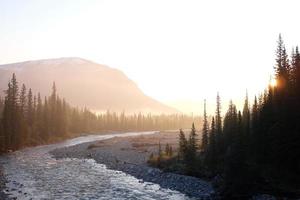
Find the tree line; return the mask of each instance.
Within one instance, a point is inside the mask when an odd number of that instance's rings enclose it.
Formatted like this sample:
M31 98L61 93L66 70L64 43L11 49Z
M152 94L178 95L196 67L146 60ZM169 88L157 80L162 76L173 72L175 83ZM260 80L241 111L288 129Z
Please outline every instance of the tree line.
M218 177L221 187L220 192L224 198L245 198L255 192L268 192L280 196L288 196L295 197L300 196L299 188L300 182L300 55L298 47L292 50L290 57L287 53L286 48L280 35L276 52L276 57L275 74L276 84L270 84L268 88L261 94L255 97L252 106L249 102L247 93L242 111L238 110L235 104L231 100L224 116L221 115L221 101L218 93L216 103L216 111L209 124L206 109L206 105L204 102L204 111L202 129L201 135L197 136L194 124L188 137L180 129L178 155L175 159L173 165L183 164L182 172L194 176L215 178Z
M160 115L144 114L140 113L126 116L125 112L119 113L108 111L102 114L96 114L86 108L79 108L70 106L67 102L58 95L55 83L53 83L51 95L47 97L42 98L40 94L34 95L31 89L22 84L20 89L15 73L8 84L8 88L4 91L5 95L4 98L0 98L0 152L5 152L9 150L16 150L24 147L49 143L76 136L85 133L97 133L107 131L138 131L179 129L179 127L187 127L195 120L201 122L200 117L196 117L180 114Z

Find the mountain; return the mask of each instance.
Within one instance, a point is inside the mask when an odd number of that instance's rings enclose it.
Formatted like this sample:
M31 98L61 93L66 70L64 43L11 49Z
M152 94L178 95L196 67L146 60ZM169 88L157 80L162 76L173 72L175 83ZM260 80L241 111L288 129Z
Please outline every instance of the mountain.
M82 107L87 107L95 111L104 111L108 109L112 111L120 112L124 110L127 113L147 112L158 113L175 113L179 111L163 104L144 94L133 81L128 78L124 73L119 70L111 68L105 65L98 64L91 61L80 58L58 58L56 59L51 59L31 61L10 64L0 65L0 87L1 91L5 90L13 72L16 74L19 83L24 83L28 88L31 87L34 92L40 92L42 96L50 95L52 83L55 82L60 96L64 98L72 105Z

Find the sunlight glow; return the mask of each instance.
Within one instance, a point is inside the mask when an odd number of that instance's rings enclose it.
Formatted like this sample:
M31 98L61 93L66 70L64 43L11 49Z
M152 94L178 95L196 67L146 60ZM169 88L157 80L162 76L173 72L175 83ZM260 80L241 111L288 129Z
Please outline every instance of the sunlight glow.
M270 86L274 88L275 87L277 86L277 80L275 79L271 79L270 82Z

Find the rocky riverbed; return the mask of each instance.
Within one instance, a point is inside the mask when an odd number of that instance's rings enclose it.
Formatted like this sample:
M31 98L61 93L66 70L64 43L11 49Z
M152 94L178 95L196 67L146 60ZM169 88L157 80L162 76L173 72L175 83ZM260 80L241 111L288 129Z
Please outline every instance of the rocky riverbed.
M176 132L161 132L151 135L147 135L124 137L116 137L111 139L94 142L85 143L69 147L62 148L51 151L50 153L54 155L57 159L69 157L70 158L92 158L97 162L105 165L109 168L115 170L122 171L137 178L142 182L150 182L159 184L163 188L167 188L178 191L192 197L199 199L211 199L214 193L212 186L209 182L193 177L171 173L167 173L155 168L150 167L147 165L147 161L151 153L157 153L158 149L158 143L160 142L163 148L167 143L172 146L176 152L178 134Z
M6 181L5 176L4 176L2 167L0 165L0 199L3 200L1 199L5 200L3 199L9 199L7 195L4 193L5 189L5 185Z

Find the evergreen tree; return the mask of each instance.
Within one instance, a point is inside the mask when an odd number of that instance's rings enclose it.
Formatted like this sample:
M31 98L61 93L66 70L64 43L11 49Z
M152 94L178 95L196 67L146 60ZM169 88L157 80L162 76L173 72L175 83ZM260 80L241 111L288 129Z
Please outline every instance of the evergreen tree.
M217 100L216 115L215 124L216 122L216 133L219 137L221 135L222 131L222 124L221 109L221 102L220 97L218 92L217 94Z
M49 96L48 104L49 114L48 118L49 124L49 132L53 138L57 133L57 120L58 122L57 115L57 100L56 85L54 81L52 87L52 92L50 98Z
M189 137L189 139L187 143L187 148L186 153L184 157L184 161L186 165L186 171L188 174L192 174L195 172L196 166L196 161L197 143L197 136L195 127L193 122L191 130Z
M51 137L50 130L49 125L50 127L50 121L49 117L50 113L49 109L48 102L47 98L45 97L44 101L43 112L43 138L42 136L43 141L48 142L49 138Z
M224 139L222 133L222 125L221 108L221 102L220 98L219 93L217 93L216 104L216 109L215 124L216 128L215 129L216 145L216 149L219 155L220 154L224 153Z
M13 129L12 135L13 149L17 149L21 147L23 141L21 136L20 138L21 128L21 115L19 107L19 101L18 103L19 97L19 89L17 80L15 75L14 73L11 81L12 89L12 118L14 121L12 125L12 129Z
M296 114L300 112L300 54L297 46L295 51L292 52L291 72L291 78L292 90L291 92L294 97L295 98L291 98L291 102L292 101L290 106L291 110L289 110L290 114L295 114L291 117L294 119L299 119L299 114ZM297 109L296 112L292 112L295 108Z
M255 96L254 98L254 102L252 108L252 112L251 117L252 115L252 122L251 120L252 124L251 125L253 133L254 131L255 133L258 125L259 113L259 106L257 101L257 97Z
M12 78L9 85L8 89L6 92L6 102L4 110L5 110L4 119L3 118L4 124L4 130L7 137L7 142L8 148L13 149L17 149L21 147L22 143L22 138L19 137L21 126L21 116L18 102L19 98L18 85L15 74L13 74Z
M8 88L5 92L6 96L5 97L3 115L2 122L3 130L4 148L5 149L11 149L12 147L12 139L13 129L12 131L13 117L12 112L13 108L12 101L12 89L11 82L10 80L8 84Z
M293 56L293 60L292 67L293 74L295 85L295 93L298 100L300 100L300 55L299 50L297 45L295 52ZM299 105L298 106L299 108Z
M240 110L237 115L237 134L233 135L233 140L227 150L225 156L224 171L226 187L225 188L227 194L226 198L234 198L238 196L243 199L243 196L251 191L248 185L252 182L249 178L249 172L246 165L246 151L245 147L243 143L243 138L244 126L242 116Z
M250 128L251 123L250 120L250 112L248 96L248 92L246 92L246 95L243 109L242 120L242 125L243 129L241 133L242 141L243 145L247 151L248 154L251 154L251 147L248 145L250 145L251 141ZM250 143L249 142L250 140Z
M205 162L206 160L206 165L209 167L212 172L215 172L216 168L217 161L216 156L217 158L217 149L216 136L215 121L213 116L212 118L211 127L209 137L209 144L208 151L206 155Z
M165 147L165 155L169 156L170 147L168 143L167 143Z
M42 100L39 92L38 95L37 100L36 117L36 126L37 132L36 136L38 140L42 140L43 136L44 127L43 112L43 107Z
M162 154L162 151L160 141L159 142L158 154L161 158Z
M189 137L188 145L190 150L193 154L195 154L197 150L197 138L196 129L194 123L192 125L191 131Z
M237 115L236 106L232 103L234 102L230 101L228 110L225 116L223 126L223 131L224 147L223 152L226 152L228 147L232 144L233 140L237 133Z
M243 131L247 138L248 137L249 139L250 129L250 114L249 105L248 96L248 92L246 92L246 94L243 110L243 120L242 118L243 128L244 130Z
M252 147L250 151L251 151L253 157L257 157L258 151L257 141L254 140L257 138L259 138L259 116L260 106L257 101L257 97L255 95L254 102L252 107L251 120L251 140L250 142Z
M183 131L181 130L183 129L180 129L179 138L179 148L178 153L179 159L183 159L185 156L187 149L187 140Z
M208 124L206 110L206 100L204 100L204 109L203 122L202 137L202 143L201 147L203 151L206 151L207 150L208 142L208 128L209 130Z
M30 87L27 98L28 99L27 101L27 105L26 116L28 125L30 128L31 129L33 128L34 118L34 113L33 98L32 91Z
M27 145L28 137L28 126L26 121L27 103L26 88L25 84L22 84L22 86L19 99L20 119L20 130L21 128L19 135L20 138L23 138L20 145Z
M20 95L20 111L23 117L25 117L25 112L27 104L27 99L26 94L27 96L26 91L26 87L24 83L22 86L22 87Z
M279 35L278 44L276 54L276 60L275 71L277 83L276 90L276 103L278 103L280 108L283 100L286 96L286 91L284 88L288 87L290 85L289 80L290 82L290 68L289 63L288 56L286 52L285 46L283 41L281 35Z

